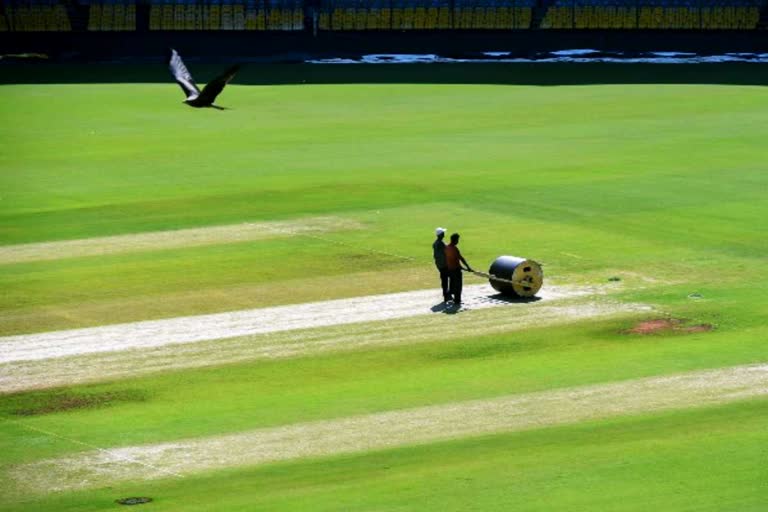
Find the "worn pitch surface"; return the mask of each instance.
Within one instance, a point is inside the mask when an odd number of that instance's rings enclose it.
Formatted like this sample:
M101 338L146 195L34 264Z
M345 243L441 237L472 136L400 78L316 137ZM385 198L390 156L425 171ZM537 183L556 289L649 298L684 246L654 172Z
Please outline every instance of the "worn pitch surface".
M535 302L511 300L497 294L487 285L466 286L462 308L436 301L434 289L208 315L114 325L110 326L4 337L0 338L0 392L10 392L136 375L166 370L223 364L237 361L294 357L379 346L425 342L444 337L454 338L471 333L492 333L614 315L621 313L648 311L648 306L595 299L601 294L598 289L586 287L550 286L543 290Z

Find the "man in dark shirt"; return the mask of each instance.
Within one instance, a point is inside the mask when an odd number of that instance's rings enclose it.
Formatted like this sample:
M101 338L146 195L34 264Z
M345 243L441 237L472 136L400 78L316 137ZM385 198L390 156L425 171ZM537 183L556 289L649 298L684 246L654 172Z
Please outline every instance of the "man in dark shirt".
M433 257L440 276L443 298L445 302L449 301L451 298L448 287L448 273L446 266L445 248L446 246L443 240L446 230L439 226L436 230L436 240L433 244Z
M453 297L453 302L456 306L461 305L461 296L463 284L462 277L462 269L461 262L465 266L464 270L472 271L470 266L461 254L457 246L459 242L460 235L455 233L450 236L450 243L446 246L445 251L446 266L448 274L449 286L450 293Z

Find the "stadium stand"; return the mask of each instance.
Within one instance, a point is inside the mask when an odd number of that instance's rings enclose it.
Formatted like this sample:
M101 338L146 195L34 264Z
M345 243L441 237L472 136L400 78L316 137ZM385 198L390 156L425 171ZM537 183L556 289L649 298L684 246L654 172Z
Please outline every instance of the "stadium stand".
M88 24L87 26L89 31L136 31L136 5L134 1L130 0L102 0L89 3L88 18Z
M530 27L532 11L535 0L394 0L390 1L374 0L370 2L358 0L326 0L321 3L319 18L319 29L324 30L344 31L361 30L435 30L448 29L493 30L526 29Z
M245 2L229 0L210 0L203 2L183 2L175 0L153 0L150 8L149 29L161 31L174 30L260 30L295 31L304 29L304 15L303 2L299 0L246 0Z
M544 29L555 30L739 30L765 29L768 25L768 0L0 0L0 32L72 31L79 30L108 32L117 31L322 31L407 31L462 30L471 31ZM139 7L142 13L141 22L136 21Z
M5 1L1 3L0 16L0 31L26 32L61 31L71 31L70 21L64 4L55 0L29 0L27 1Z
M690 30L757 29L761 9L766 5L762 0L565 0L558 0L549 7L542 22L542 28L559 29L603 29Z

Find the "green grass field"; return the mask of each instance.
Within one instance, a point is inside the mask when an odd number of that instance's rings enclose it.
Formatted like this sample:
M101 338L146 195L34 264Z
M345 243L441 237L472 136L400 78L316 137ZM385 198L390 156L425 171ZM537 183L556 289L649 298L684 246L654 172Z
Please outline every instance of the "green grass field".
M435 303L440 297L430 251L436 225L461 233L463 255L480 271L504 253L542 261L547 285L600 289L600 294L563 304L643 304L645 309L506 330L470 330L461 325L481 321L490 327L546 305L535 303L444 315L445 332L420 331L419 320L389 320L384 343L284 357L205 364L205 356L173 370L120 375L69 385L0 392L0 511L90 511L120 509L114 500L128 496L152 496L139 510L230 511L281 510L764 511L768 502L768 400L766 389L724 402L655 410L539 427L252 464L235 464L159 478L117 478L61 490L27 485L28 467L103 450L209 438L263 429L450 404L768 362L768 285L766 91L763 86L738 85L737 72L753 73L749 66L710 68L711 76L689 83L702 69L689 66L631 67L643 80L625 80L627 67L547 67L547 85L530 85L541 78L530 66L457 68L489 77L486 84L441 80L444 67L429 84L429 66L399 67L396 83L365 82L366 67L315 67L305 84L269 78L270 66L247 68L218 98L225 111L189 109L175 83L149 80L145 83L103 83L94 70L82 70L87 83L77 84L77 69L51 68L42 82L0 85L0 304L0 357L17 335L435 288ZM245 224L283 223L294 228L258 237L166 245L181 230ZM640 320L679 318L683 325L708 324L712 331L626 334ZM382 328L379 321L360 326L308 329L297 336L359 337ZM74 240L115 248L115 240L127 240L128 248L102 254L66 252L63 243ZM166 242L131 248L132 236L163 231ZM39 482L74 469L49 465L33 473ZM323 230L302 234L299 228L325 218L333 219ZM0 377L23 371L16 362L0 362ZM189 65L201 81L214 71ZM27 246L35 256L24 260L14 250ZM516 69L520 83L504 83Z

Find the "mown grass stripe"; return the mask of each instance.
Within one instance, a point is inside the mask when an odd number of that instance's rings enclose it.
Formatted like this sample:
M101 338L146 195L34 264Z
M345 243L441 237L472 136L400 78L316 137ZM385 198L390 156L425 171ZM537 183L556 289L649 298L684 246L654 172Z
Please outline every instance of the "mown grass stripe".
M530 430L626 415L727 403L768 394L768 364L760 364L692 372L675 375L493 398L291 425L200 439L187 440L144 446L134 446L87 452L67 457L40 461L15 468L8 475L20 487L35 493L86 488L120 481L162 478L169 473L188 474L215 469L263 464L277 461L361 452L504 432Z
M360 229L362 225L352 220L338 217L328 216L301 219L292 221L282 221L247 223L219 226L139 233L73 240L34 243L0 246L0 264L11 264L38 261L47 261L78 257L111 255L134 252L163 250L262 240L284 236L292 236L343 230Z

